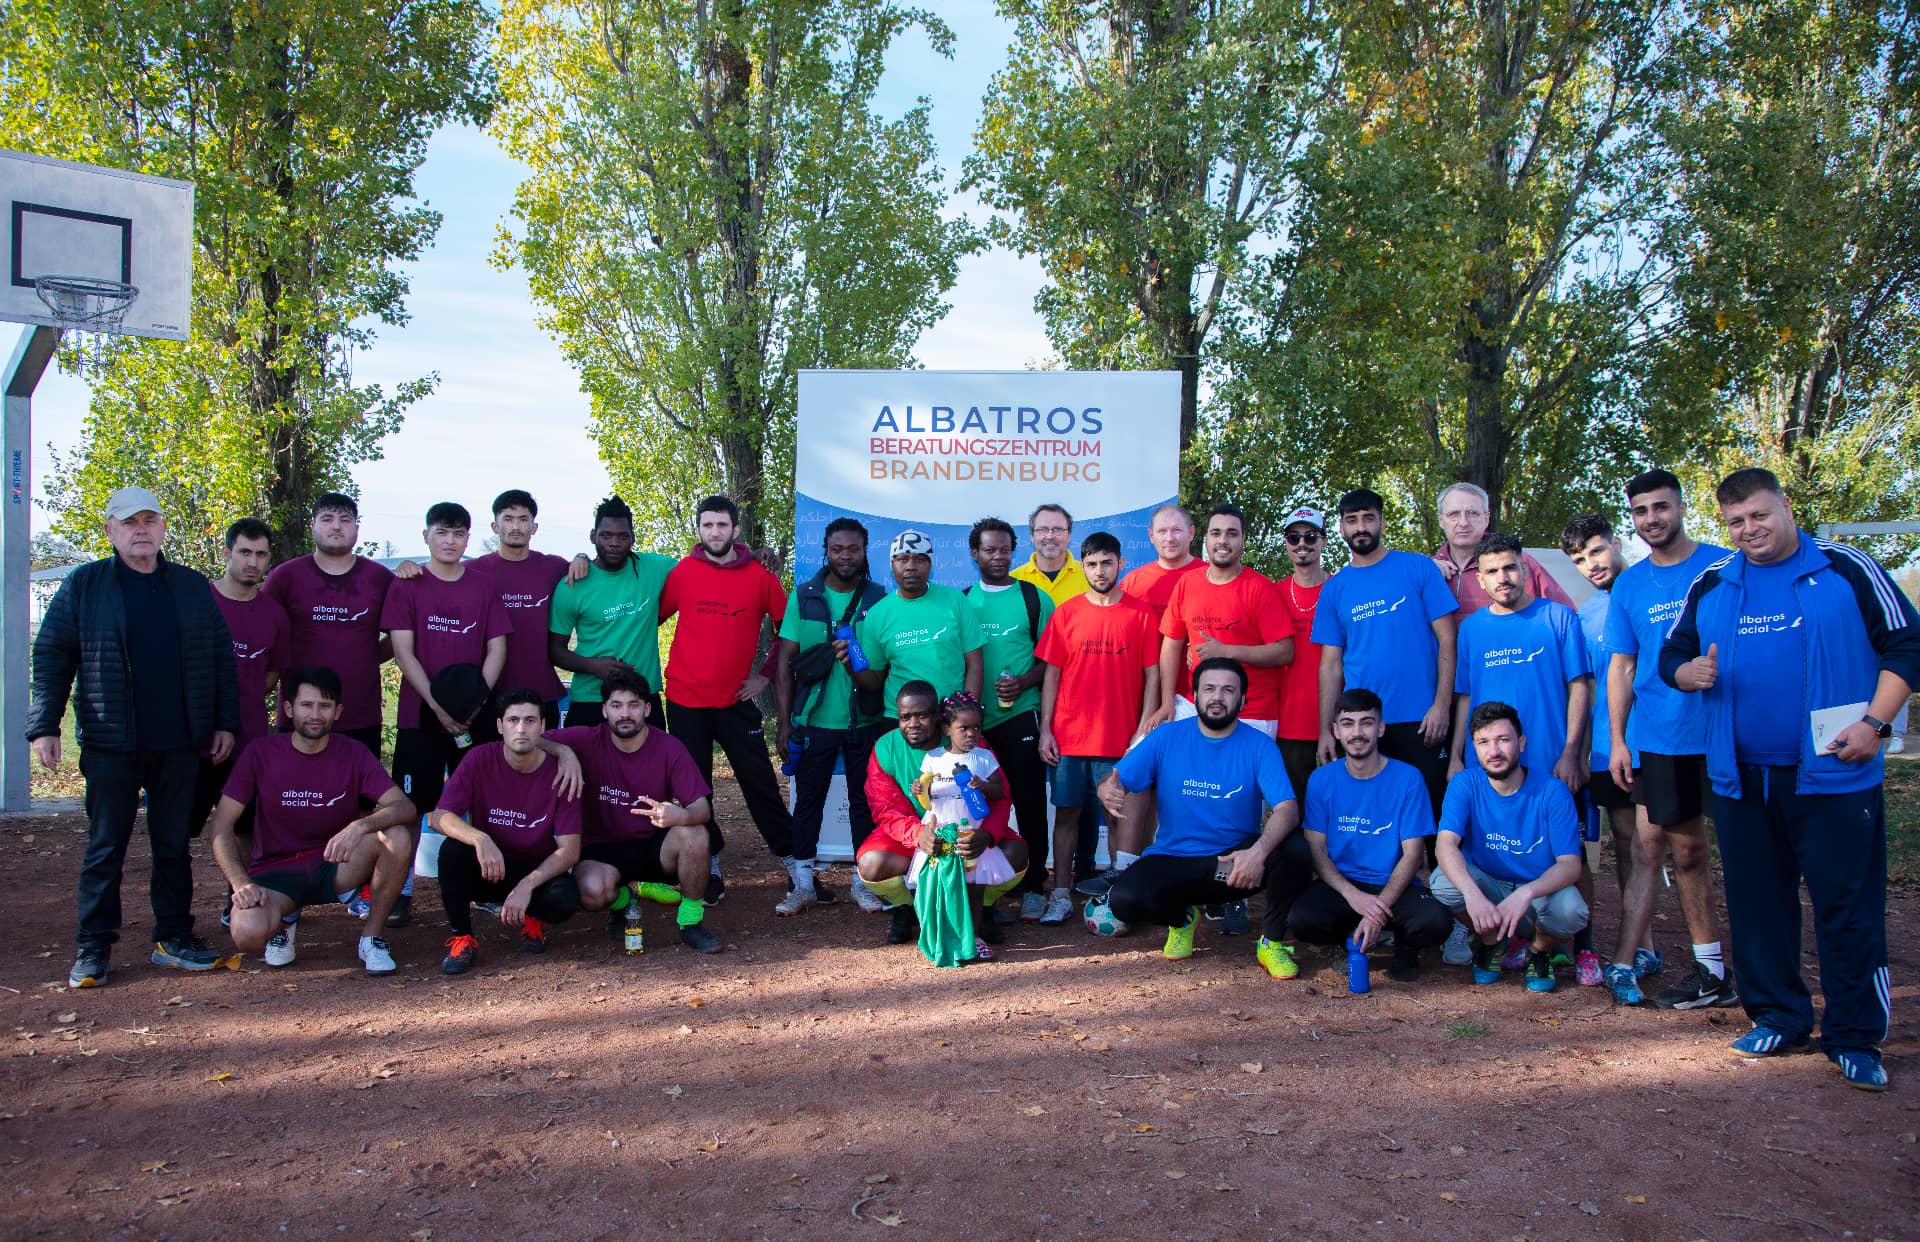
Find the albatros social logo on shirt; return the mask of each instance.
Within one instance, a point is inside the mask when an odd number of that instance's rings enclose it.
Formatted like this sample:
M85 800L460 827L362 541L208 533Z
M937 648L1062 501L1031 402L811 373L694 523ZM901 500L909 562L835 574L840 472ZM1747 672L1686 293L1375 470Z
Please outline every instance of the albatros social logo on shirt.
M472 631L477 626L478 621L463 623L460 618L429 614L424 627L429 632L457 635L464 635Z
M1383 598L1358 602L1350 607L1350 621L1355 623L1396 612L1406 601L1408 597L1404 595L1390 603Z
M1221 783L1194 777L1184 778L1181 785L1181 793L1184 797L1220 800L1231 798L1240 793L1245 787L1244 783L1226 789Z
M503 606L509 609L531 609L543 607L548 603L551 595L543 595L536 599L531 592L505 592L500 597Z
M936 629L921 627L897 632L891 636L890 645L894 651L935 643L948 633L952 626L943 626Z
M282 790L279 805L284 809L322 809L332 807L346 797L346 791L330 796L321 791L301 789Z
M1359 815L1341 815L1336 817L1335 824L1338 831L1355 835L1378 836L1393 828L1394 821L1390 820L1376 827L1372 826L1371 816Z
M1537 657L1545 653L1547 647L1543 646L1527 652L1523 647L1507 647L1492 649L1483 654L1483 668L1490 668L1515 664L1529 664Z
M1803 622L1803 617L1793 617L1789 623L1787 612L1777 612L1773 613L1753 615L1743 614L1739 619L1737 633L1742 636L1753 634L1784 631L1799 627Z
M353 610L348 606L321 604L313 604L311 614L311 621L319 623L334 623L349 624L359 621L368 616L371 611L371 607Z
M487 823L490 828L496 828L519 833L530 833L539 828L548 818L546 814L530 819L526 812L511 808L501 807L489 807L487 811Z
M722 599L703 599L696 601L692 611L697 615L727 617L736 617L748 611L748 605L735 605L733 601Z

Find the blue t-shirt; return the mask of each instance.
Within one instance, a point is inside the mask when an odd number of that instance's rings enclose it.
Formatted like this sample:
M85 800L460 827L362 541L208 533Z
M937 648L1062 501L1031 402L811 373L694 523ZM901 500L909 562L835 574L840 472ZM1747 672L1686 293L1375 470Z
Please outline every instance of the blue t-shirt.
M1784 766L1798 765L1801 757L1800 732L1807 727L1797 692L1806 668L1806 649L1802 610L1792 588L1800 568L1791 560L1766 567L1748 561L1744 568L1744 590L1733 652L1721 652L1730 688L1736 757L1739 763Z
M1455 690L1468 695L1470 709L1488 701L1503 702L1517 709L1526 743L1521 762L1529 768L1551 773L1567 743L1568 682L1591 672L1580 622L1570 607L1537 596L1521 611L1500 616L1490 607L1471 614L1459 627ZM1463 739L1467 767L1480 766L1471 738Z
M1611 613L1611 601L1608 591L1595 591L1576 609L1585 641L1585 648L1594 679L1593 706L1590 724L1591 771L1598 772L1608 768L1611 750L1611 727L1609 717L1608 678L1610 659L1605 640L1605 628ZM1634 755L1632 762L1637 770L1639 757Z
M1344 878L1356 883L1384 885L1401 859L1404 842L1434 836L1435 826L1425 784L1418 770L1403 762L1388 758L1381 770L1365 780L1352 775L1345 760L1321 766L1312 773L1307 786L1303 823L1305 829L1325 835L1329 859Z
M1224 738L1206 737L1195 717L1157 726L1119 761L1114 770L1121 785L1132 792L1154 787L1160 824L1154 842L1144 853L1187 858L1221 855L1244 847L1261 832L1264 806L1276 806L1295 797L1277 747L1265 734L1243 723Z
M1395 550L1370 567L1348 567L1332 576L1323 587L1311 632L1314 644L1343 648L1344 686L1370 689L1382 699L1384 724L1420 721L1432 705L1436 687L1438 643L1431 623L1454 612L1459 605L1431 557Z
M1683 609L1688 589L1701 572L1728 555L1725 549L1701 543L1686 560L1671 566L1658 566L1649 557L1627 568L1612 585L1606 639L1608 653L1635 656L1634 693L1626 737L1637 762L1643 750L1665 755L1700 755L1706 751L1706 713L1702 695L1678 692L1659 678L1660 645Z
M1519 884L1536 879L1552 866L1558 857L1581 854L1580 826L1572 796L1564 782L1539 769L1528 768L1520 789L1505 797L1494 788L1483 769L1464 770L1449 781L1437 831L1458 835L1466 859L1486 874Z

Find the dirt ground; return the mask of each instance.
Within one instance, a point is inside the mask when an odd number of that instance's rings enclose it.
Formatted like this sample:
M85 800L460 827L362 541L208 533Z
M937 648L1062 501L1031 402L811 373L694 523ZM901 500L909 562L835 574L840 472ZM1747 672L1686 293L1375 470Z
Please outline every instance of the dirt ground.
M1308 949L1299 981L1273 982L1254 967L1251 941L1203 931L1193 960L1165 962L1155 934L1100 942L1078 927L1013 926L995 962L936 972L848 902L789 922L771 915L783 881L749 830L734 837L728 900L708 916L730 952L704 959L678 945L667 909L649 906L647 954L622 956L595 914L556 929L546 957L521 956L506 930L482 917L480 968L459 980L437 974L443 931L432 882L423 883L416 924L392 934L399 975L370 981L353 960L354 925L342 909L308 912L295 966L188 976L146 964L145 848L136 844L126 894L128 925L108 988L70 993L74 880L85 839L80 816L0 821L12 932L0 960L0 1011L9 1030L0 1113L0 1235L76 1237L632 1238L672 1230L681 1237L1292 1238L1382 1237L1715 1239L1920 1237L1920 1028L1910 984L1920 960L1914 894L1892 899L1895 1026L1887 1049L1894 1090L1880 1097L1851 1091L1821 1056L1759 1064L1727 1053L1743 1015L1614 1011L1599 988L1528 995L1515 978L1485 989L1435 961L1420 983L1349 996L1341 966ZM218 882L203 842L196 846L199 928L218 945ZM1656 931L1670 964L1684 960L1684 927L1669 895ZM1601 901L1604 936L1618 905Z

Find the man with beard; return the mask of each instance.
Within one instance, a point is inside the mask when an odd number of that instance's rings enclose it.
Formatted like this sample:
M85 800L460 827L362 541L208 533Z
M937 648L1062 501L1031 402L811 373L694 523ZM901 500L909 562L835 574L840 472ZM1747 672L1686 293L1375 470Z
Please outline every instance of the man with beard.
M705 888L711 857L719 844L711 816L710 787L680 741L648 724L650 688L635 672L614 670L603 682L604 723L596 726L575 726L547 733L547 741L566 746L578 755L584 778L581 855L574 871L583 910L623 910L641 885L671 885L679 891L676 919L681 941L701 954L720 953L724 947L720 937L703 926Z
M1459 601L1455 619L1459 623L1488 604L1489 598L1479 580L1475 558L1479 543L1489 532L1491 516L1489 498L1485 490L1471 483L1459 482L1441 491L1437 506L1445 541L1431 557ZM1573 607L1571 599L1536 559L1522 552L1522 565L1530 595Z
M547 653L550 664L571 673L566 723L569 727L599 724L602 718L602 679L616 671L635 672L650 686L660 686L661 669L658 642L661 592L675 561L657 553L634 551L633 517L629 506L617 495L603 500L596 509L590 539L595 554L590 562L576 561L568 580L555 587L548 628ZM665 719L657 692L649 701L653 720Z
M1318 741L1320 729L1319 674L1321 658L1320 647L1311 637L1322 588L1330 576L1322 564L1325 545L1325 514L1311 507L1301 507L1290 513L1282 529L1292 574L1279 584L1279 592L1292 622L1293 656L1282 672L1277 737L1293 788L1303 791L1318 761Z
M1345 759L1317 769L1308 782L1302 828L1311 851L1317 880L1293 905L1289 925L1294 936L1303 942L1330 945L1344 944L1357 933L1361 949L1371 948L1387 930L1395 937L1390 977L1409 983L1419 974L1419 949L1442 942L1449 932L1452 917L1431 895L1424 882L1426 844L1436 830L1420 775L1410 766L1378 754L1380 699L1367 689L1345 690L1336 705L1335 732Z
M1295 978L1299 969L1284 941L1292 905L1314 879L1311 853L1299 832L1299 805L1277 750L1262 730L1245 726L1239 718L1248 680L1246 670L1235 660L1211 656L1193 667L1196 715L1154 729L1120 760L1102 784L1101 794L1109 814L1122 823L1138 813L1149 792L1158 806L1159 826L1154 842L1113 884L1104 900L1122 926L1153 925L1168 927L1163 956L1177 960L1191 956L1201 905L1242 902L1252 890L1264 888L1267 908L1255 959L1273 978Z
M1099 786L1120 756L1144 734L1159 702L1160 646L1151 610L1117 590L1123 560L1119 540L1107 532L1095 532L1082 542L1080 557L1089 590L1059 606L1034 655L1045 664L1040 711L1040 758L1055 769L1051 798L1055 809L1052 890L1039 923L1056 926L1071 916L1074 861L1084 808L1095 800ZM1118 824L1109 842L1113 862L1096 897L1136 860L1142 843Z
M1602 979L1615 1003L1633 1005L1643 1001L1639 979L1659 972L1659 956L1647 931L1634 940L1626 939L1631 928L1646 923L1625 912L1633 888L1632 875L1638 865L1636 811L1626 788L1615 782L1608 768L1611 728L1609 720L1606 628L1611 610L1611 589L1627 566L1609 520L1601 514L1590 514L1569 521L1561 537L1562 549L1596 590L1577 610L1590 662L1596 673L1586 802L1595 814L1606 816L1614 847L1616 877L1623 913L1615 954ZM1589 817L1586 834L1589 840L1598 840L1599 824Z
M1030 514L1029 529L1034 548L1031 558L1010 573L1014 579L1030 583L1048 595L1057 606L1082 593L1088 588L1082 564L1075 559L1070 550L1073 525L1071 514L1056 504L1042 504Z
M1318 689L1320 708L1319 760L1329 763L1337 754L1331 726L1339 694L1350 686L1370 689L1382 699L1385 730L1379 748L1384 755L1409 763L1422 773L1432 805L1438 808L1445 786L1457 645L1455 600L1431 558L1386 548L1383 535L1383 499L1364 487L1342 495L1337 507L1340 532L1351 553L1349 567L1334 575L1323 588L1311 635L1322 647Z
M1693 967L1686 976L1653 997L1660 1008L1734 1007L1740 1003L1717 931L1712 888L1712 852L1705 828L1707 707L1699 696L1678 692L1661 679L1657 665L1660 646L1684 606L1689 587L1706 572L1732 558L1726 549L1696 542L1685 531L1686 506L1678 478L1658 468L1631 479L1625 488L1636 531L1649 547L1649 555L1619 575L1611 590L1608 623L1609 770L1614 783L1627 790L1641 811L1630 889L1623 899L1621 944L1638 946L1649 937L1659 896L1655 882L1667 851L1672 850L1675 885L1692 944ZM1660 960L1656 953L1644 974L1659 974Z
M1432 893L1472 934L1472 979L1477 985L1496 983L1502 974L1501 946L1514 936L1526 937L1525 984L1528 991L1551 992L1557 987L1551 959L1555 946L1573 939L1589 922L1589 907L1575 886L1583 863L1577 814L1568 786L1543 769L1530 769L1521 762L1526 740L1518 713L1508 704L1487 701L1474 708L1466 724L1479 762L1451 779L1439 820L1436 852L1439 862L1430 879Z
M1052 598L1031 583L1014 579L1009 575L1017 536L1009 523L989 516L975 523L969 533L969 544L980 580L964 592L977 618L982 642L983 674L991 673L991 692L983 701L986 743L998 760L1029 857L1019 918L1028 922L1038 921L1045 911L1045 870L1049 856L1048 769L1040 754L1040 688L1047 666L1035 659L1035 649L1056 608Z
M214 813L211 835L214 856L232 888L231 935L241 952L261 952L268 967L292 965L301 907L343 901L370 882L369 911L358 941L358 956L369 976L391 974L397 969L384 936L388 916L412 867L415 807L366 748L350 737L334 735L333 723L341 713L339 678L328 668L303 668L287 674L285 685L293 731L261 739L241 752ZM244 860L234 832L244 815L254 819L251 857Z
M845 771L851 844L859 844L874 828L861 777L874 743L886 730L875 692L861 690L854 681L845 644L836 642L836 629L856 626L886 592L869 577L867 530L856 518L840 517L829 523L824 534L822 568L791 591L775 642L776 753L790 760L794 793L791 888L775 908L776 916L791 917L832 896L814 876L823 814L837 760ZM855 897L876 909L879 903L857 887Z
M496 595L512 623L505 665L498 682L501 687L534 689L542 697L543 715L550 728L561 723L558 704L563 691L549 654L552 600L569 566L563 557L531 550L531 541L538 529L536 500L524 489L510 489L499 494L492 502L492 530L498 542L495 550L473 560L469 566L492 582ZM491 740L491 722L484 711L475 724L482 727L482 740Z
M558 762L542 749L544 721L538 694L530 690L511 690L498 700L497 726L503 741L475 746L449 779L430 824L446 837L438 858L439 884L451 934L440 970L446 975L464 974L474 966L478 945L471 923L474 902L499 903L500 922L520 930L522 952L545 953L545 925L567 921L580 907L580 890L570 870L580 859L581 809L577 786L557 777Z
M226 622L230 634L240 708L240 726L232 756L219 765L202 755L192 821L196 833L206 824L238 756L248 745L269 735L272 716L266 699L277 685L288 658L289 628L285 610L260 591L271 560L271 528L257 518L241 518L230 525L226 533L225 572L211 583L213 599ZM237 831L251 832L251 811L243 815Z
M919 933L906 880L916 848L932 854L935 845L934 828L922 819L926 809L914 791L927 753L941 745L941 708L934 686L921 679L902 684L893 703L899 727L883 736L874 747L865 776L867 800L875 819L875 830L859 845L856 862L860 878L891 911L886 943L913 944ZM1008 824L1011 803L1003 798L991 804L989 814L959 846L964 857L977 860L989 847L999 847L1016 874L1013 880L990 889L969 885L976 935L996 942L1004 936L994 927L990 905L1017 886L1028 865L1026 846Z
M382 704L380 665L390 658L392 648L381 638L383 604L394 574L376 561L355 554L359 530L357 502L341 493L324 493L314 503L311 528L312 554L277 565L267 577L262 592L283 608L289 620L289 666L331 668L341 680L341 714L332 731L353 738L379 757L382 749ZM290 717L283 698L280 714L281 728L290 728ZM404 922L404 913L391 924Z

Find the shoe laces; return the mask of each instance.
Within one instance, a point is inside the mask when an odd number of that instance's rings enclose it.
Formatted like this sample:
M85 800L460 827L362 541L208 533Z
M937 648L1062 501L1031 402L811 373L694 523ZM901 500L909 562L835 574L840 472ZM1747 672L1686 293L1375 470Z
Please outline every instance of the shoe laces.
M463 953L477 950L477 940L472 934L458 934L448 938L445 943L449 956L457 956Z
M538 918L529 915L524 918L523 929L523 937L536 940L544 938L544 925Z

